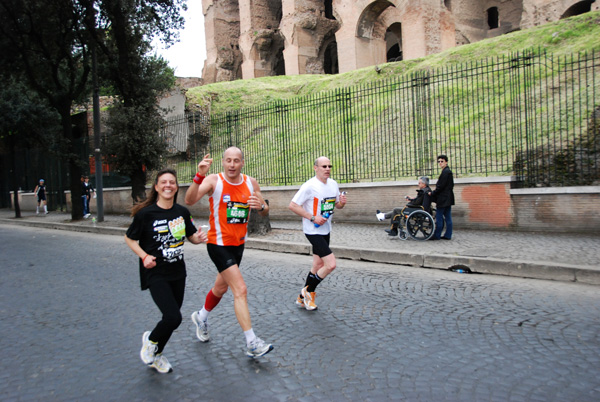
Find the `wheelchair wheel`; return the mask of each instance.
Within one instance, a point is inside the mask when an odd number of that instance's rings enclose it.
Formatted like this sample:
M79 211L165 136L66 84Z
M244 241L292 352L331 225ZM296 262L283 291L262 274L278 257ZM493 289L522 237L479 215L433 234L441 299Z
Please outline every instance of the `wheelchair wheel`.
M406 226L406 230L409 236L415 240L426 240L430 239L433 235L435 231L435 223L434 219L427 211L418 210L411 213L407 219Z
M408 233L403 229L399 228L398 231L398 236L400 240L407 240L408 238Z

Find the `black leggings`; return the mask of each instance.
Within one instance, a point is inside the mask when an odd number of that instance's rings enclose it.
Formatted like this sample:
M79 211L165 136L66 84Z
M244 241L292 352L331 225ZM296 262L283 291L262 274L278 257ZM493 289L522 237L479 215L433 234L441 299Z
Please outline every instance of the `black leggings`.
M148 339L158 343L158 349L156 353L161 353L172 334L179 326L182 321L182 316L180 310L184 299L185 283L185 278L174 281L158 281L150 285L149 289L154 302L163 314L162 319L157 324L150 335Z

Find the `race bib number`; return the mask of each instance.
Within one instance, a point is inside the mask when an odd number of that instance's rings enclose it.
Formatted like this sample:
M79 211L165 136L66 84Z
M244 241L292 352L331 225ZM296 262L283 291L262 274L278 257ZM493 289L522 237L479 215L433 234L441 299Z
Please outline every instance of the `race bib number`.
M170 262L171 262L180 257L183 253L183 243L179 243L179 244L163 249L162 252L164 259Z
M244 203L229 201L231 202L227 202L227 223L234 224L243 224L247 223L249 215L249 211L250 209L248 205Z
M334 211L336 201L336 197L327 197L329 198L324 198L321 202L321 213L322 215L327 212L327 213L332 214Z

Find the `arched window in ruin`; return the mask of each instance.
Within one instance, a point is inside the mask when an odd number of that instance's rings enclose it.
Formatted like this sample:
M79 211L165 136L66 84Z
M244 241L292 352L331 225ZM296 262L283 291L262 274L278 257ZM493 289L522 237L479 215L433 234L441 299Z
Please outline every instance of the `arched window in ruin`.
M387 30L385 35L386 47L386 58L387 62L392 62L399 61L403 60L402 51L402 28L401 23L393 23Z
M324 4L325 18L329 19L334 20L336 19L333 14L333 11L332 0L324 0Z
M254 77L259 77L281 75L285 75L285 68L283 52L284 46L284 39L280 32L275 32L272 30L264 30L260 31L256 31L256 35L248 59L252 61L254 68Z
M378 20L381 14L389 7L395 7L392 3L387 0L377 0L369 5L362 13L358 21L356 33L356 37L371 39L373 35L373 31Z
M560 18L561 19L562 19L582 14L586 13L591 11L591 4L595 1L591 1L590 0L586 1L582 1L575 4L568 8L563 14Z
M447 10L452 11L451 4L451 0L444 0L444 6L445 6Z
M268 7L267 8L270 12L269 19L273 19L274 23L271 27L271 24L267 24L267 29L273 29L278 27L281 22L282 16L282 0L267 0Z
M325 74L338 74L339 72L338 56L337 49L337 43L334 38L326 45L323 57L323 68Z
M283 48L280 48L278 52L276 54L273 61L273 75L277 76L281 76L285 75L285 64L283 52Z
M496 7L492 7L487 10L487 21L489 29L495 29L499 27L499 15L498 8Z

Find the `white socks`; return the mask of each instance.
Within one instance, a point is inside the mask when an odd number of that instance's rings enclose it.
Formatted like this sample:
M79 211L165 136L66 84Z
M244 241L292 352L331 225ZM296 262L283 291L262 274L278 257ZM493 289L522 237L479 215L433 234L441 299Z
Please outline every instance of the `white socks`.
M209 311L208 311L203 307L198 313L199 317L201 320L206 322L208 317Z
M256 336L252 328L250 330L246 331L244 331L244 334L246 338L247 345L249 345L256 337Z

